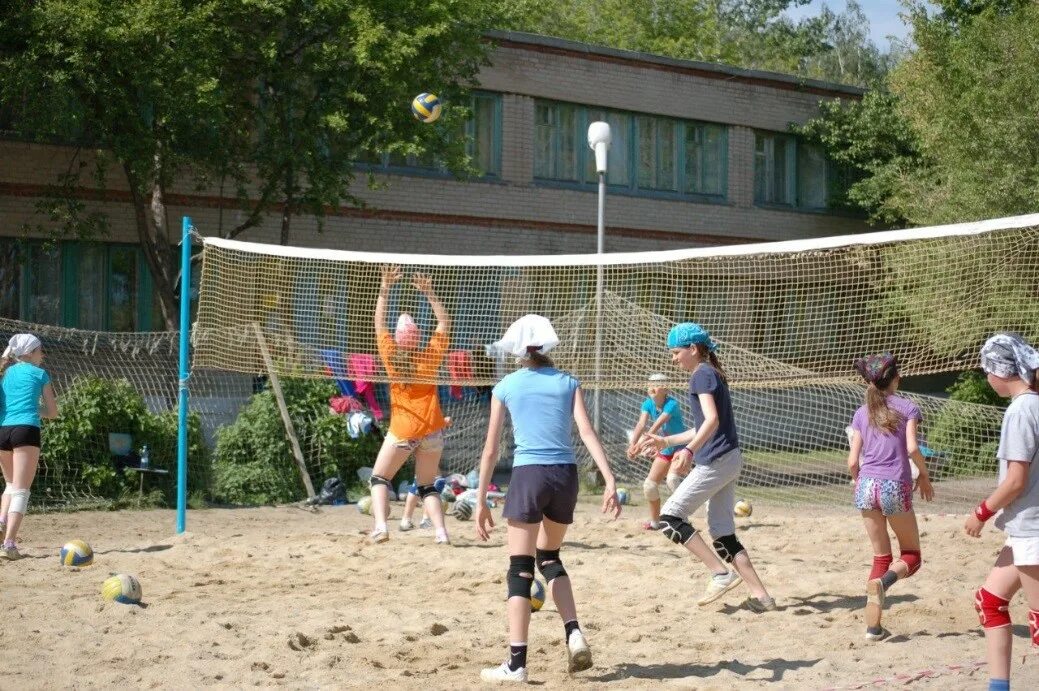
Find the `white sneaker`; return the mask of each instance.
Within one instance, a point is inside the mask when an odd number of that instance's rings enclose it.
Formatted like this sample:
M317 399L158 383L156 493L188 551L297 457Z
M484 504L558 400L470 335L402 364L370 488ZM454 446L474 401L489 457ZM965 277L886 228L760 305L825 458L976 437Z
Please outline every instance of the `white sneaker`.
M568 671L572 673L586 670L592 667L592 656L586 640L581 630L577 629L572 631L567 641L568 655Z
M742 578L734 571L729 571L724 575L720 575L716 574L712 576L703 595L696 603L701 606L714 602L723 595L741 584Z
M449 537L446 533L442 535L437 535L434 540L434 544L441 544L450 545L450 541Z
M385 527L375 528L369 535L367 541L371 544L377 544L387 542L389 539L389 534Z
M430 518L426 517L421 520L418 527L422 529L429 529L433 527L433 524Z
M403 519L400 521L399 530L405 532L413 530L415 527L414 523L408 519Z
M486 668L481 671L480 677L482 681L489 682L508 682L527 683L528 679L527 671L526 667L522 667L516 670L511 670L507 663L502 663L500 666L492 668Z

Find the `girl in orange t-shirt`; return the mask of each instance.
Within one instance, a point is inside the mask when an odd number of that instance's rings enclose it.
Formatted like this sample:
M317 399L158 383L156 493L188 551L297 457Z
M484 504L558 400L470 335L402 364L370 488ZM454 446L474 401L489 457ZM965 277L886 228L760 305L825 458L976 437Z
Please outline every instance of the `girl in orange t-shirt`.
M428 301L437 320L437 326L424 350L419 350L420 338L419 328L408 314L401 314L393 335L386 328L386 305L390 290L403 276L399 266L383 267L380 289L376 303L374 319L379 353L390 380L390 426L376 460L370 482L372 509L376 524L368 540L374 544L389 540L387 525L388 491L393 477L411 454L415 453L418 494L436 530L435 543L449 544L440 496L433 486L443 451L443 431L445 420L439 404L435 379L449 344L450 317L434 292L431 277L415 274L412 284Z

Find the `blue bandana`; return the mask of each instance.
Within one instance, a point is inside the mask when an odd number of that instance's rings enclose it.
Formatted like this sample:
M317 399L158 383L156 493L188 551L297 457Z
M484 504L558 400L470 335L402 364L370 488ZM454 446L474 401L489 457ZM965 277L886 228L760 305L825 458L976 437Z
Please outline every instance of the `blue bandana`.
M698 324L690 322L677 324L671 329L667 337L667 346L669 349L690 347L697 344L701 344L707 347L708 351L713 352L717 349L717 345L711 338L707 330Z

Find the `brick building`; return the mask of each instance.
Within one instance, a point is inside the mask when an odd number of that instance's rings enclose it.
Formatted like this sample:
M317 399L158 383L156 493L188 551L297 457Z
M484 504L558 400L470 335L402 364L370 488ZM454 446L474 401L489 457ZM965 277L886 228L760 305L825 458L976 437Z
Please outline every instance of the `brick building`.
M607 120L612 128L606 251L629 251L815 237L866 231L863 220L832 212L827 201L839 176L821 155L786 133L789 125L813 118L822 99L861 97L860 89L776 74L626 52L533 35L495 32L492 64L479 75L479 90L473 94L472 157L485 174L477 180L460 181L422 160L383 158L357 164L373 171L384 186L368 190L361 175L356 193L368 203L367 209L344 208L328 217L322 234L311 217L293 220L292 243L304 246L425 253L522 254L595 252L597 202L593 155L585 140L588 122ZM72 148L0 138L0 316L98 330L147 330L159 327L147 267L137 247L131 208L118 170L109 170L104 190L87 191L92 207L109 215L111 232L104 242L21 242L23 225L42 223L34 204L69 164ZM233 226L235 211L220 211L218 191L197 192L186 185L170 192L172 216L191 215L202 234L217 234L220 222ZM237 239L277 243L280 218L274 215Z

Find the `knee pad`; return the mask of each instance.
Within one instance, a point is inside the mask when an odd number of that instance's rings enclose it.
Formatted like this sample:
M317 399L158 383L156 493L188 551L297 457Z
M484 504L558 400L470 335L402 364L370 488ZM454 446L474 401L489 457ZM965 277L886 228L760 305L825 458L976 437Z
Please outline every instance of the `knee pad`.
M9 506L9 513L17 513L26 514L30 493L30 489L14 489L10 494L11 498Z
M417 485L417 492L420 498L423 500L427 497L433 495L440 495L433 484L427 484L425 485Z
M714 549L720 558L727 563L732 563L735 557L746 549L744 547L734 535L727 535L714 540L712 544Z
M660 529L663 535L676 544L684 545L695 535L696 531L688 522L680 518L670 515L665 514L660 516L660 521L662 525Z
M1011 619L1009 613L1009 600L1000 597L981 587L975 593L975 608L979 615L979 620L983 628L987 629L1007 627L1011 625Z
M666 478L666 485L671 493L674 493L678 487L684 479L684 477L675 473L669 473Z
M534 578L535 557L527 555L510 556L510 566L507 573L508 597L523 597L529 599Z
M643 484L644 495L648 501L658 501L660 498L658 484L647 477Z
M1029 632L1033 647L1039 647L1039 610L1030 610L1028 615L1029 625Z
M908 567L907 577L916 573L922 565L921 551L905 550L900 552L900 560L904 562Z
M889 568L893 560L892 554L873 556L873 564L869 575L868 580L873 580L881 577Z
M568 575L561 562L559 550L546 550L536 549L536 563L538 571L543 575L547 582L550 582L556 578Z
M392 489L392 484L387 478L374 474L370 476L369 483L370 488L373 488L378 485L382 485L388 488Z

